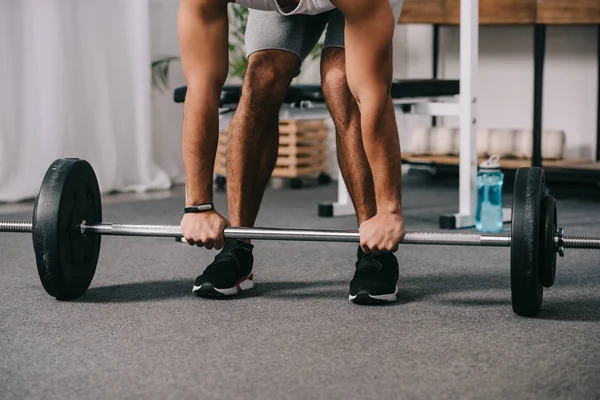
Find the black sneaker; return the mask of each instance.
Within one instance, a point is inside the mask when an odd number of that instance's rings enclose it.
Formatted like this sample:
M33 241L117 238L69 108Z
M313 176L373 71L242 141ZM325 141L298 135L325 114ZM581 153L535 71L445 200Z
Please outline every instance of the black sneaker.
M358 251L358 259L354 276L350 283L350 291L349 300L358 304L376 304L396 301L396 296L398 291L397 284L399 276L399 267L397 259L393 253L383 253L379 255L365 254L359 246Z
M254 287L252 270L253 262L252 245L236 240L227 240L221 252L215 256L214 260L196 280L192 292L199 296L215 297L230 296L235 295L241 291L250 289Z

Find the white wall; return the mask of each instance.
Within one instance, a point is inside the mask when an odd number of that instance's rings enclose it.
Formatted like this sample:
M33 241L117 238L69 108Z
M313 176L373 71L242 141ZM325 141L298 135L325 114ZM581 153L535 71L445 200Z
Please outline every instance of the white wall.
M546 59L544 72L543 115L543 129L557 129L565 131L567 138L566 158L595 158L597 105L597 27L573 26L548 26L547 33ZM532 128L533 105L533 27L481 27L480 32L479 81L479 123L483 126L507 128ZM443 52L442 69L444 77L459 77L459 28L444 28L441 37ZM413 73L418 73L418 67L411 58L409 64ZM416 40L411 40L411 50L418 45ZM456 124L456 120L445 122Z
M596 135L597 83L596 62L596 27L562 27L550 26L547 32L547 48L544 85L544 129L563 129L567 135L567 157L595 158ZM480 27L479 82L479 125L489 127L531 128L533 103L533 27ZM181 104L173 104L172 89L184 83L180 68L176 62L171 71L171 89L163 93L155 91L153 95L153 121L157 146L168 147L173 155L171 160L161 160L162 165L171 165L172 175L178 175L182 181L180 154ZM427 25L399 25L396 33L395 50L395 78L424 78L431 77L432 56L431 52L432 28ZM177 2L170 0L151 0L152 42L152 56L179 54L176 27ZM459 78L459 27L444 27L441 33L441 50L440 77ZM429 124L430 119L423 116L397 115L403 148L409 150L409 134L416 126ZM296 81L300 83L319 83L318 62L303 66L303 71ZM447 118L444 122L448 125L457 125L456 118Z

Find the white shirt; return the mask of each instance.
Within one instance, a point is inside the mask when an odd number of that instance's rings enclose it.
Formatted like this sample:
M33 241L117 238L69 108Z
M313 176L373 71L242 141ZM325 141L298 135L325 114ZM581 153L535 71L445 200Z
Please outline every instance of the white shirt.
M331 10L335 8L329 0L300 0L300 1L297 7L290 9L284 9L278 4L277 0L235 0L235 3L251 9L254 9L266 11L276 11L285 16L298 14L315 15Z

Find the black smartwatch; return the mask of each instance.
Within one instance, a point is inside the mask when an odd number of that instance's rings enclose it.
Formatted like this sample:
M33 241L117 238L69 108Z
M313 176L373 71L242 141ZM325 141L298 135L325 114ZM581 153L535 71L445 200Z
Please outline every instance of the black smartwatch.
M216 209L215 208L213 203L207 203L203 204L187 207L184 208L184 213L198 213L208 211Z

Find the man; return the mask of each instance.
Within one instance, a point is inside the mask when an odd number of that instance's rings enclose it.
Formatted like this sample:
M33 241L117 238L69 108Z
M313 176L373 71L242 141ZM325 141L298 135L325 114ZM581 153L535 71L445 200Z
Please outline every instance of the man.
M403 0L236 0L250 9L246 33L246 49L249 55L249 62L238 107L228 132L227 184L229 221L212 208L212 179L218 136L218 109L221 91L228 74L228 0L181 0L178 21L182 65L187 84L183 129L183 156L186 179L186 212L181 221L182 234L189 244L222 251L195 281L193 292L200 296L234 295L253 286L253 246L250 241L224 240L223 231L229 225L250 227L254 225L266 186L276 163L278 152L278 115L288 86L327 26L321 61L322 88L336 128L338 161L357 214L360 238L354 276L350 283L350 301L361 304L396 301L398 264L394 254L404 234L401 194L401 155L394 110L390 94L393 70L392 53L393 32L399 16Z

